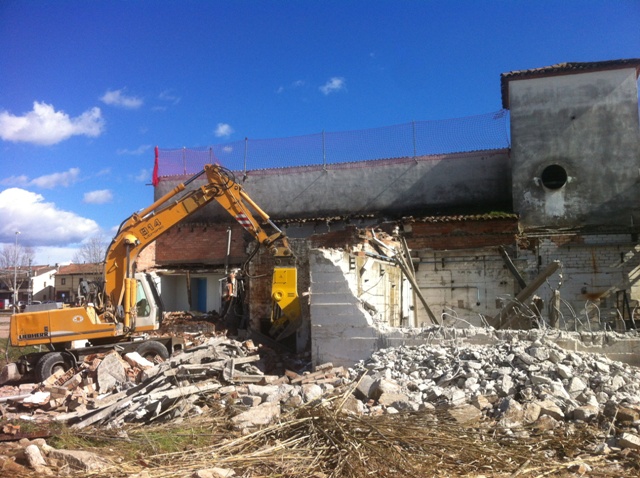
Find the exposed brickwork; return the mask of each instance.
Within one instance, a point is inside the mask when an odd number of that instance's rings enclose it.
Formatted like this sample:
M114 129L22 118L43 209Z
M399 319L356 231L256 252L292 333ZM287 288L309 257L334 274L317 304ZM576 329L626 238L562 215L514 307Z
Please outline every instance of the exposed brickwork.
M156 264L155 260L156 242L154 241L142 250L138 257L136 261L138 271L146 271L153 268Z
M345 248L359 242L358 237L358 228L355 226L347 226L345 228L321 234L317 234L310 237L310 244L312 248Z
M416 222L410 224L411 231L407 236L407 243L410 249L427 249L442 250L479 248L509 244L513 244L518 233L518 221L514 219L498 219L496 220L450 222Z
M239 224L190 224L176 227L156 240L156 261L159 266L175 264L200 264L219 265L225 263L227 251L227 228L231 226L231 233L230 264L242 263L246 258L246 248L252 238Z

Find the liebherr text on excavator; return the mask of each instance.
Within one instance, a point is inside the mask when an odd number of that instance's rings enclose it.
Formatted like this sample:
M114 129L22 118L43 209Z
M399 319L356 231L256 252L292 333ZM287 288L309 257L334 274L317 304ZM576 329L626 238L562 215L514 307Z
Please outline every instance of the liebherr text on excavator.
M260 247L266 247L275 258L271 292L273 301L272 328L280 338L296 330L301 318L300 304L297 289L297 273L296 262L284 233L274 225L267 214L256 204L236 181L230 171L218 165L208 164L202 171L176 187L144 210L133 214L123 222L105 254L104 284L85 284L80 293L82 305L73 307L57 308L57 304L43 304L11 316L10 340L11 346L45 345L49 351L25 355L13 365L19 375L35 372L36 378L41 381L59 369L70 369L82 356L117 346L119 351L127 352L135 350L143 356L161 355L164 359L179 346L170 340L146 340L144 334L159 328L162 320L162 303L152 279L148 274L134 272L136 258L143 249L183 219L215 200L257 240ZM207 178L204 185L187 191L187 186L203 175Z

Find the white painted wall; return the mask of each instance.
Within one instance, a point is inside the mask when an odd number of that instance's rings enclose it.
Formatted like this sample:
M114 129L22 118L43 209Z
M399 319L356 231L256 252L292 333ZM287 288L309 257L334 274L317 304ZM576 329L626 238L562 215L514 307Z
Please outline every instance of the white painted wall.
M189 306L188 294L186 282L186 275L182 274L162 274L160 277L160 292L166 311L189 311ZM206 295L206 307L207 311L215 311L219 312L221 302L220 281L224 278L224 274L191 274L191 280L203 278L207 280ZM194 302L193 306L194 310L198 306ZM195 288L195 281L193 281L191 286Z
M379 347L381 337L401 323L402 314L406 313L413 304L403 304L402 281L399 269L394 265L371 258L357 257L349 257L349 253L339 250L316 249L310 251L309 261L311 284L310 309L311 323L312 358L314 363L332 362L336 365L350 365L370 356L371 352Z

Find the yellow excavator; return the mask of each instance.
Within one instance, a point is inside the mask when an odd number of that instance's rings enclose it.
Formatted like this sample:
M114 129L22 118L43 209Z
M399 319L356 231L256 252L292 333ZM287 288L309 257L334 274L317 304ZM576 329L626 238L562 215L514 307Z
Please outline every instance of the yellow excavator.
M12 315L10 326L10 344L17 347L45 345L49 351L25 355L0 374L5 381L18 379L32 373L39 382L60 369L66 370L72 367L85 355L115 348L122 353L135 351L148 358L158 355L164 358L181 348L180 341L170 338L147 338L145 333L158 329L162 320L162 303L150 274L134 272L135 259L143 249L183 219L215 200L259 242L258 247L266 247L275 258L271 292L273 304L271 334L280 339L295 332L301 321L301 310L297 287L297 274L296 261L284 233L274 225L267 214L256 204L236 181L232 172L216 164L209 164L200 172L178 186L148 207L124 220L106 252L104 271L104 283L99 287L85 283L80 286L81 306L58 308L57 304L40 304L37 308ZM187 191L187 186L204 175L207 181L201 186Z

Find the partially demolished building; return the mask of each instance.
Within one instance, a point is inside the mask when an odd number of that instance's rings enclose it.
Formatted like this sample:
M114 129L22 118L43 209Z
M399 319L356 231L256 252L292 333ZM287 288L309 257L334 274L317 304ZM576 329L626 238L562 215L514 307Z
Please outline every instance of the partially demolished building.
M551 327L571 331L625 330L634 327L640 296L638 279L640 214L640 126L638 94L639 59L567 64L501 74L502 110L491 115L509 126L510 140L479 150L423 155L415 146L403 156L363 161L345 156L343 162L319 165L301 156L296 166L258 169L235 168L244 188L288 235L299 261L299 293L304 296L304 320L295 337L296 350L311 350L315 363L353 364L378 348L419 337L424 327L435 324L505 328ZM214 203L160 238L155 245L155 258L145 266L158 270L163 298L169 309L216 310L220 307L220 284L227 270L244 264L253 240ZM247 281L248 311L253 331L265 330L260 321L269 316L270 256L261 253L251 262ZM161 156L154 197L159 198L186 178L187 169L163 167ZM212 159L204 154L198 167Z

